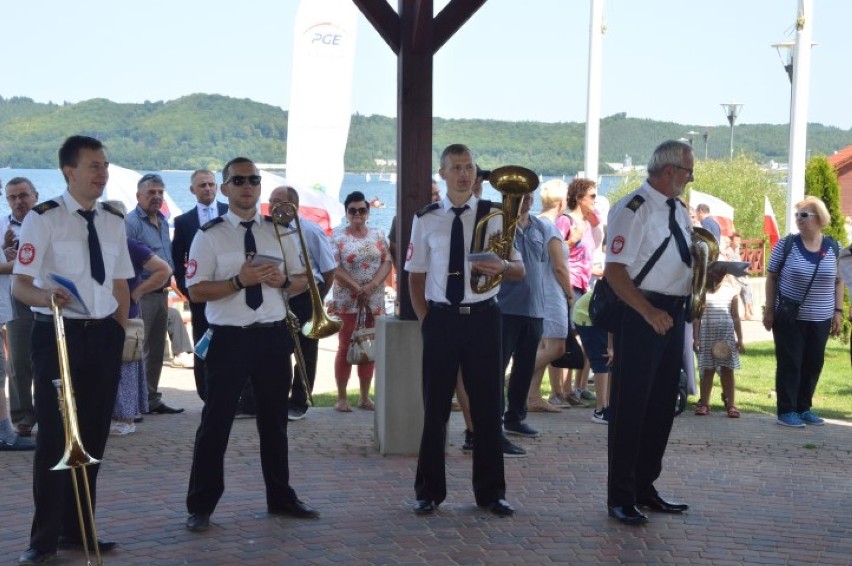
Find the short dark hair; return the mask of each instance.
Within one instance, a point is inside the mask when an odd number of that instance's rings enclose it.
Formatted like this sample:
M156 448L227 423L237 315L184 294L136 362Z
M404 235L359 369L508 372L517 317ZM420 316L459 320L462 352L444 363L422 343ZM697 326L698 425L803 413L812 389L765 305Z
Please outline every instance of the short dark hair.
M9 185L26 184L31 192L36 192L36 189L32 182L26 177L15 177L6 182L6 187L8 191Z
M470 148L463 144L451 144L444 149L441 155L441 159L440 163L441 167L445 167L445 162L448 156L453 155L460 155L467 154L471 156L471 160L475 162L475 158Z
M222 175L223 183L227 182L229 178L229 168L233 165L244 163L249 163L256 167L255 163L251 159L244 157L237 157L232 159L226 163L222 170Z
M58 153L60 170L67 166L74 168L77 167L79 160L79 153L81 149L87 149L95 151L106 149L104 145L101 141L89 136L75 135L67 138L60 148ZM63 176L68 180L63 171Z
M162 178L159 174L149 173L142 176L137 183L137 191L141 191L144 186L151 184L161 186L165 186L164 182Z
M362 192L358 191L353 191L346 197L344 203L344 207L348 207L349 204L353 202L366 202L365 196Z

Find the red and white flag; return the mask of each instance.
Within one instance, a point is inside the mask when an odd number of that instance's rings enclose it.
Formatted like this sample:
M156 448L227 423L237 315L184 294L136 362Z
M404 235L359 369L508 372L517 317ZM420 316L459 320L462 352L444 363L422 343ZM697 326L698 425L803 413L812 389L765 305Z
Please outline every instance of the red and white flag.
M780 234L774 213L769 199L765 195L765 207L763 229L764 234L769 237L769 249L771 250L780 239Z

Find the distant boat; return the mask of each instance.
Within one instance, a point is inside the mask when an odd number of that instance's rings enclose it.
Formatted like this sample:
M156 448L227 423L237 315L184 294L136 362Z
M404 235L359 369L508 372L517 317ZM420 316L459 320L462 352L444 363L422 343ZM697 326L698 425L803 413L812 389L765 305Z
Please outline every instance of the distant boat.
M365 176L365 182L367 182L367 183L371 182L371 174L367 173Z
M379 182L385 182L393 184L396 184L397 180L397 173L391 173L383 174L383 173L379 175Z

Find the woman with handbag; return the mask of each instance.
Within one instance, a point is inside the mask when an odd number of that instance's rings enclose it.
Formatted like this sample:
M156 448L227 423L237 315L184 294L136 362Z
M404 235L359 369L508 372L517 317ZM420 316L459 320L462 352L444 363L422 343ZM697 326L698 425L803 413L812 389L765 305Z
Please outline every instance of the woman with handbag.
M114 407L110 434L123 435L135 432L134 418L147 411L147 385L142 358L142 344L144 333L139 302L141 296L166 285L172 273L171 267L140 240L128 239L127 244L135 275L128 282L130 293L129 319L125 335L125 345L120 372L120 379ZM149 270L150 276L145 281L141 280L142 270ZM118 201L110 201L115 207Z
M813 396L824 362L825 347L829 334L837 334L842 326L843 287L838 272L838 244L831 237L822 235L822 229L830 223L830 215L824 203L816 197L810 196L796 204L795 221L800 234L791 234L774 245L767 268L766 293L766 306L763 318L764 328L772 330L775 343L776 369L777 423L782 426L802 428L806 425L822 425L825 421L812 411Z
M360 383L360 394L357 406L362 409L373 410L375 405L369 396L374 367L370 344L370 329L374 328L374 317L384 314L384 282L391 269L391 262L387 240L383 231L366 226L371 209L362 192L356 191L349 194L344 201L348 225L334 230L331 237L332 248L337 266L335 270L335 284L333 290L332 312L341 318L343 325L338 335L339 341L335 362L335 378L339 397L333 408L340 412L352 412L346 396L353 361L357 362L357 370ZM350 344L353 351L349 356Z

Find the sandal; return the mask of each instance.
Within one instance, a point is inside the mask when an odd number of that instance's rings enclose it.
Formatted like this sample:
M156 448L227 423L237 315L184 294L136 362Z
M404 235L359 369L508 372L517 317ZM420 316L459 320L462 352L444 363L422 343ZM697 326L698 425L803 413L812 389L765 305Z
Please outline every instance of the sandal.
M733 405L729 405L727 408L727 416L730 418L740 418L740 412L737 408L737 407Z
M538 412L557 413L562 412L562 409L545 401L540 397L537 399L528 399L527 406L527 412Z
M366 400L359 400L357 407L362 410L375 411L375 404L371 399L367 398Z
M353 412L347 400L343 399L337 401L334 406L334 410L340 412Z
M696 408L693 414L700 416L707 416L709 415L711 411L709 406L705 404L700 404L696 406Z

